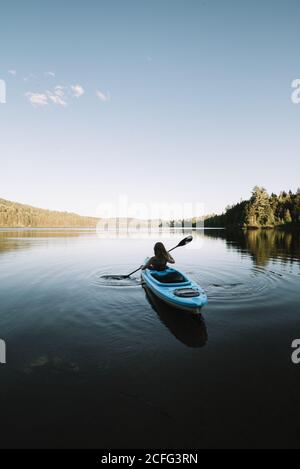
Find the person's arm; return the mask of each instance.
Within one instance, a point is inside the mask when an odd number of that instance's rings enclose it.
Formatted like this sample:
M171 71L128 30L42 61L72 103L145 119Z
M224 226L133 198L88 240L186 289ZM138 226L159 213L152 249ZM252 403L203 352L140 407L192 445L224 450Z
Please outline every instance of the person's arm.
M175 264L175 260L174 259L169 252L168 257L168 262L171 264Z

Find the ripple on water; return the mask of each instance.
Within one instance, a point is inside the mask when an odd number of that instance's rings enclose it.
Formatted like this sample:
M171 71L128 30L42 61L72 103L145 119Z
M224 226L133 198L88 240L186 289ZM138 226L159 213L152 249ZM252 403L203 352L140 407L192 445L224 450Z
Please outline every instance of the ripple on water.
M137 274L129 278L119 280L106 278L107 275L128 270L128 267L116 269L116 267L110 268L104 267L103 269L92 272L88 277L87 293L89 308L89 319L96 325L106 328L107 332L106 337L110 337L112 341L118 341L122 337L124 338L135 331L139 334L143 335L149 326L145 327L145 323L150 323L150 316L141 286L140 276Z
M226 265L218 266L217 270L214 266L202 266L198 268L194 266L186 266L182 270L203 287L208 295L209 304L205 310L209 311L209 306L216 306L225 310L257 305L285 304L292 284L292 275L295 279L295 273L278 269L278 265L267 266L256 266L252 264L242 263L226 262ZM116 304L130 317L133 309L143 309L143 302L136 289L140 288L141 282L139 272L130 278L112 279L107 276L128 270L128 266L105 266L101 270L91 273L90 285L94 290L95 295L99 295L99 291ZM126 288L132 289L132 295L126 292ZM112 288L116 290L117 295L112 294Z
M208 267L201 267L201 273L196 271L189 270L190 276L202 286L206 290L210 304L216 304L220 306L226 305L230 308L237 308L255 304L272 304L285 303L291 281L291 274L288 272L276 272L275 270L253 265L242 264L236 265L227 263L225 267L218 267L218 270Z
M128 278L121 277L125 274L120 273L121 271L126 269L119 267L113 271L112 267L107 266L102 269L92 273L91 276L91 283L96 287L120 287L118 288L127 287L138 287L141 283L140 276L138 273ZM120 274L120 278L116 277Z

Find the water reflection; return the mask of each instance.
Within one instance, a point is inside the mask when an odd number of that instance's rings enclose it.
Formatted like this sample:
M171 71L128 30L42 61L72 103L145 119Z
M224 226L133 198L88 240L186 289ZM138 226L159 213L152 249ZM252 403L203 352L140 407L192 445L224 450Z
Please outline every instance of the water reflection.
M234 438L243 448L252 440L258 447L265 435L274 435L273 443L291 445L291 434L297 444L299 413L295 412L295 401L290 399L290 390L294 389L296 398L300 391L299 374L290 359L290 343L299 333L299 306L300 245L299 232L271 231L235 232L213 229L192 232L196 241L189 247L176 251L177 266L205 289L210 301L202 313L205 320L175 310L141 288L138 274L130 280L110 285L101 275L115 273L126 274L139 265L147 254L152 252L153 240L104 240L97 237L96 231L76 230L0 230L0 331L9 348L11 366L3 367L1 420L7 431L2 436L1 447L97 447L99 441L106 447L147 447L195 447L200 441L203 448L226 442L230 448ZM166 245L171 247L191 232L176 231L169 235ZM220 421L228 423L224 431L217 431ZM198 239L204 248L194 249ZM258 410L262 420L257 421Z
M78 238L85 236L95 236L95 230L85 229L19 229L15 230L9 229L0 229L0 255L6 253L28 249L36 247L38 239L44 240L56 238L54 239Z
M197 241L209 238L224 240L228 249L232 249L250 255L256 266L266 266L271 259L280 259L283 263L291 262L300 260L300 230L296 230L286 231L281 229L263 230L250 230L246 231L240 230L210 229L198 230L175 229L156 232L156 238L163 235L170 238L191 234L194 236L193 248ZM21 229L17 230L5 229L0 230L0 254L17 250L30 248L34 248L37 244L32 242L34 240L52 238L59 239L88 237L92 238L99 237L95 230L91 229ZM124 238L124 232L121 237Z
M0 254L16 251L22 249L26 249L32 247L32 245L24 240L2 239L0 237Z
M91 235L95 235L95 229L62 229L48 228L46 229L18 229L14 230L10 229L0 229L0 240L7 239L17 238L21 239L32 238L47 238L76 237L87 236Z
M300 230L288 231L277 229L271 230L249 230L245 231L241 230L205 230L204 235L208 237L224 239L228 248L237 250L241 252L249 254L257 266L266 266L270 260L279 258L283 262L292 262L300 259Z
M161 321L179 341L189 347L197 348L202 347L207 343L208 338L206 326L203 317L200 315L195 315L176 310L158 298L144 285L144 288L148 302L158 315Z

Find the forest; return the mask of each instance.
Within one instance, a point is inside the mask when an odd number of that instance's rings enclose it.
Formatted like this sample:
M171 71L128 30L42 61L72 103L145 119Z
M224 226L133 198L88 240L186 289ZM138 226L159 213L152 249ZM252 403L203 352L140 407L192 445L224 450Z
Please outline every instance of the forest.
M253 229L263 228L286 227L300 226L300 187L296 193L282 191L279 195L273 193L269 195L265 188L256 186L253 190L250 199L242 201L232 206L228 206L223 214L219 215L212 215L205 217L205 227L235 227ZM23 228L41 228L45 227L62 228L88 228L95 228L100 220L94 217L85 217L74 213L54 211L38 208L10 201L4 199L0 199L0 227ZM164 225L173 228L184 226L194 226L202 220L202 218L196 218L192 220L171 220Z
M98 218L88 217L84 217L73 213L54 211L32 207L32 206L9 201L4 199L0 199L0 227L4 227L25 228L23 227L33 228L40 227L38 228L49 227L57 228L80 227L88 227L95 228L98 222Z
M282 191L279 195L273 193L269 195L265 188L256 186L253 190L251 198L231 206L227 207L225 212L221 215L214 215L205 219L205 227L238 227L251 229L266 228L273 228L279 226L300 226L300 189L295 193Z

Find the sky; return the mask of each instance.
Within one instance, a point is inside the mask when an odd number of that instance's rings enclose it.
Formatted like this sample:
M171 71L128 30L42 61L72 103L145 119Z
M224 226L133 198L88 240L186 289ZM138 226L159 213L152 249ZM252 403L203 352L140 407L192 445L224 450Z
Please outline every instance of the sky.
M262 185L271 193L290 189L294 191L300 186L300 104L294 104L291 99L293 80L300 78L299 29L300 4L299 0L163 0L135 1L109 0L21 1L12 0L1 3L0 54L0 79L6 86L6 103L0 103L0 197L44 208L72 211L85 215L98 215L100 203L117 203L119 196L126 197L129 203L203 203L205 213L220 213L228 205L249 197L254 185Z

